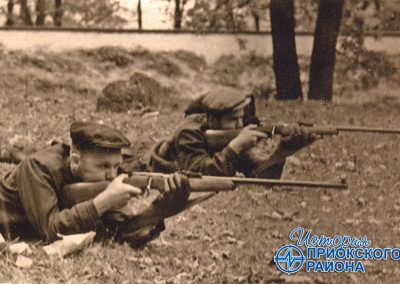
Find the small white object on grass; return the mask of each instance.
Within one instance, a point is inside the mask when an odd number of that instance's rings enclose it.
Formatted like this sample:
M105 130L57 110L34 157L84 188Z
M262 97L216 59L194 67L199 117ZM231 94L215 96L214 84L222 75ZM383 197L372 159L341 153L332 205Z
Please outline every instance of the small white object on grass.
M49 245L44 247L45 252L49 255L57 255L62 258L72 253L77 252L82 250L88 246L92 243L96 233L92 231L84 234L76 234L72 235L60 236L62 239L56 241Z

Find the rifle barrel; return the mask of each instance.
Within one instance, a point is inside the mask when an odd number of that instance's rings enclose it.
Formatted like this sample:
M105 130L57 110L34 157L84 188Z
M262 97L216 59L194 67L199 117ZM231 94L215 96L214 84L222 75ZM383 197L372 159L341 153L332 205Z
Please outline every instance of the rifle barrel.
M272 179L252 178L230 177L214 177L204 176L201 178L210 178L218 180L230 180L235 183L244 184L256 184L263 185L268 184L272 186L274 185L283 186L309 187L322 188L330 188L347 189L347 183L322 182L312 181L307 181L295 180L297 181L290 180Z
M273 179L254 178L232 177L210 176L199 176L199 178L205 181L208 180L212 180L218 183L218 181L224 182L228 181L232 181L233 183L242 184L267 185L274 186L274 185L281 186L306 187L321 188L328 188L347 189L347 184L344 182L337 183L331 182L304 181L300 181ZM133 172L133 175L140 175L158 177L163 177L166 175L162 173L136 172Z
M385 133L400 134L400 129L394 129L382 128L366 127L348 126L334 126L337 130L341 131L356 132L362 132L381 133Z

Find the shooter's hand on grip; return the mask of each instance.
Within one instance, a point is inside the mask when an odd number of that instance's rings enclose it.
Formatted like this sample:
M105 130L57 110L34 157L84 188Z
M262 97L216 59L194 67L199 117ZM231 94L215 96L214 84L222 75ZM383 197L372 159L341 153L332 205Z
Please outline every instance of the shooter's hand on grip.
M122 181L129 176L126 174L121 174L108 184L105 190L96 196L93 200L94 205L99 216L102 216L104 212L109 211L107 210L119 208L124 206L127 204L131 197L138 195L142 193L141 189L125 183Z
M240 154L242 151L247 150L255 146L260 139L264 138L268 138L268 135L262 132L256 130L257 126L258 125L250 124L242 129L237 137L232 140L229 144L229 146L235 153Z

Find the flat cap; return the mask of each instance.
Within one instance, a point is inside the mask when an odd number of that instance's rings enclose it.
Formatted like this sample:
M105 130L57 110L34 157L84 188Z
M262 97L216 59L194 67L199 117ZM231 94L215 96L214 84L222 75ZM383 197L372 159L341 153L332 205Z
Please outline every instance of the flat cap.
M223 113L238 109L244 108L248 104L250 103L250 98L245 95L244 93L237 90L233 88L227 87L220 87L210 91L203 97L202 104L206 112L213 113Z
M70 133L73 144L79 148L96 148L115 149L119 149L130 146L130 142L119 130L94 122L73 122L70 127Z

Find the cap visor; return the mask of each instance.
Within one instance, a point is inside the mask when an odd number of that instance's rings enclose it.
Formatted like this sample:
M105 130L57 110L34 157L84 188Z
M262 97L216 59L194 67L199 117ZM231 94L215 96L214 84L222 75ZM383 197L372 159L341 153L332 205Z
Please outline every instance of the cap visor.
M247 106L250 103L251 99L252 98L246 98L246 99L233 108L232 111L235 111L240 110Z

